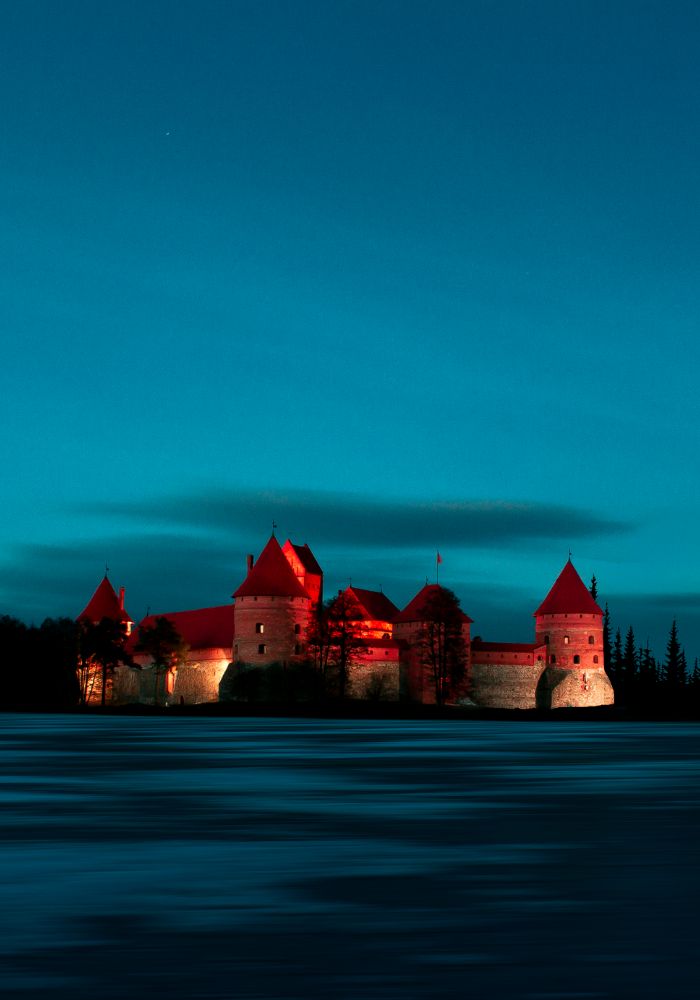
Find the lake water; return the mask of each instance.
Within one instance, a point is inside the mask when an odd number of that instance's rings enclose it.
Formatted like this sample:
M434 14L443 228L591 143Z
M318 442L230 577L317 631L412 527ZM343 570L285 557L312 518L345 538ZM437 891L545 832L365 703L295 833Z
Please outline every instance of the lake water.
M667 998L699 996L700 726L691 724L519 722L393 722L0 715L0 962L2 995L29 998L369 998Z

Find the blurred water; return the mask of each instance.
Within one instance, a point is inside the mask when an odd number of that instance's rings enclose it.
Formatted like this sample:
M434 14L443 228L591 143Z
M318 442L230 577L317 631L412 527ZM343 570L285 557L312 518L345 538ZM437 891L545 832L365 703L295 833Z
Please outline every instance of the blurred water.
M699 891L700 727L691 724L365 722L0 715L0 986L5 996L38 997L354 998L505 997L522 998L695 997Z

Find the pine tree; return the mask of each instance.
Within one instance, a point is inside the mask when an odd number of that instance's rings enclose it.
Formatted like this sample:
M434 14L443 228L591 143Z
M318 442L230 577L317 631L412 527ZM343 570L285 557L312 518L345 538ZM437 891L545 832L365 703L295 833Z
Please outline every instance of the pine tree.
M619 627L616 631L614 644L612 648L610 662L610 672L611 678L616 690L621 689L623 680L623 662L622 641Z
M689 681L690 684L694 689L699 690L700 688L700 668L697 656L694 661L694 667L691 675Z
M686 668L685 661L685 655L680 645L678 637L677 623L674 618L669 634L663 671L663 677L665 684L669 691L676 691L684 684Z
M610 638L611 630L609 609L606 601L603 622L603 645L604 667L606 670L610 670L612 665L611 658L611 643Z
M591 577L591 582L589 590L593 600L597 602L598 595L597 582L595 574Z
M633 628L630 624L627 632L624 649L622 656L622 673L624 680L625 689L628 695L633 691L637 677L637 669L636 646Z

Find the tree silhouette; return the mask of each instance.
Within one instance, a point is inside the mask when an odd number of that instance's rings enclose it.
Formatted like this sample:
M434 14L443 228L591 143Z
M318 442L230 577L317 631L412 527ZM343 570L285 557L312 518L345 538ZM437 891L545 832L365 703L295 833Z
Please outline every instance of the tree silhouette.
M189 647L168 617L160 616L155 619L154 624L144 626L139 629L138 639L134 651L147 655L151 658L154 675L154 704L159 705L159 689L165 686L160 682L169 670L173 670L184 662Z
M96 623L85 621L80 622L79 642L78 675L81 702L85 704L89 703L99 680L98 688L102 707L106 704L108 686L113 680L115 669L121 663L133 665L133 659L126 649L127 632L125 623L106 617Z
M422 613L422 625L415 644L418 660L424 670L430 677L433 683L435 700L438 705L443 705L449 695L456 692L465 679L468 654L463 632L464 616L455 593L440 586L432 590L427 597Z
M686 668L685 655L679 643L677 623L674 618L669 634L663 670L663 679L668 691L672 693L677 692L685 684L686 676Z

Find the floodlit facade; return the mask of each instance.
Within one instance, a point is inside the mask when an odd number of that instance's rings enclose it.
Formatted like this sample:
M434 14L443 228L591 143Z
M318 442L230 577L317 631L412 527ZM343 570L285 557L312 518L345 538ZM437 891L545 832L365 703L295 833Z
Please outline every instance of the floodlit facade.
M233 604L147 616L129 638L129 648L139 669L119 667L111 693L112 701L176 704L218 701L236 671L275 664L292 665L308 662L316 610L323 598L323 572L308 546L286 542L282 547L273 534L258 557L248 556L245 577L233 594ZM533 642L515 643L486 642L471 638L472 619L462 611L458 631L466 677L459 685L441 689L443 700L499 709L586 707L613 704L613 689L605 670L603 647L603 615L569 559L535 614L535 633ZM383 593L350 586L343 594L352 610L353 646L347 673L348 697L429 703L436 701L436 684L422 652L434 602L445 591L437 584L425 584L402 611ZM148 657L137 652L139 631L160 617L168 618L189 647L183 663L168 668L160 682ZM106 608L132 624L124 609L124 592L117 598L106 576L80 618L95 621L95 613Z

